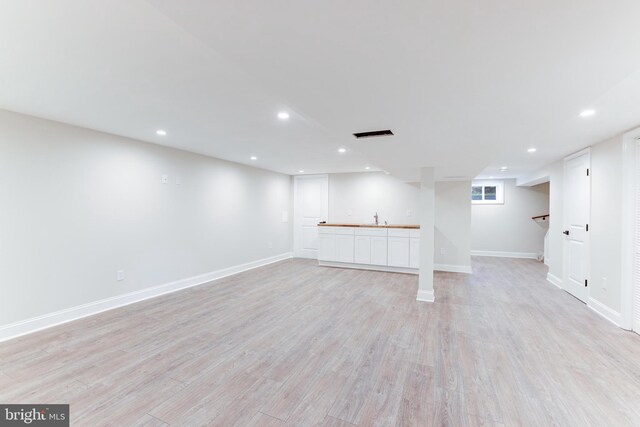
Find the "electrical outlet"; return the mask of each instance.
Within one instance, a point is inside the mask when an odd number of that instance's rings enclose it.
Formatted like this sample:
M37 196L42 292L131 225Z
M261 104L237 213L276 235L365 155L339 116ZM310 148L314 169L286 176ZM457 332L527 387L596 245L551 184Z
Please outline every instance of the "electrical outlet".
M353 214L352 210L350 209L348 209L347 212L347 216L352 216Z
M116 273L116 280L119 281L123 281L124 279L124 270L118 270Z
M411 210L407 210L407 217L411 217L412 216L412 212Z
M605 277L603 277L601 282L602 284L602 290L606 291L607 290L608 282L607 278Z
M440 254L442 255L446 255L447 253L447 249L443 247L441 248L440 249Z
M273 248L273 242L269 242L268 244L268 248L271 248L269 249Z
M168 184L169 180L169 176L165 174L161 176L161 183L164 184Z
M175 180L175 184L177 185L181 185L182 184L182 180L180 176L176 176Z

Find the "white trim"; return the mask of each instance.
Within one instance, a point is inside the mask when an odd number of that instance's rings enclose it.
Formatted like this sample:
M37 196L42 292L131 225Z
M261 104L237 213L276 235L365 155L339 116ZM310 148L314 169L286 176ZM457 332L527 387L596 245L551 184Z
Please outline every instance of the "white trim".
M538 253L516 252L491 251L486 251L472 250L471 252L471 256L495 257L510 258L533 259L538 259Z
M427 302L434 302L435 300L435 296L433 290L428 291L422 290L418 290L416 301Z
M620 313L608 307L602 303L591 297L589 297L587 306L596 313L608 320L616 326L620 327L622 318Z
M562 279L561 279L554 275L550 273L547 273L547 275L546 280L560 289L562 289Z
M467 265L459 265L439 264L434 264L434 271L448 272L461 273L472 274L471 266Z
M564 160L570 160L576 158L585 154L590 154L591 152L591 147L588 147L581 150L570 155L565 157Z
M622 170L623 174L622 187L621 229L622 235L621 242L622 246L621 296L621 316L620 327L629 330L633 329L633 278L635 245L634 240L635 214L636 168L640 166L636 164L636 151L640 134L640 127L623 135Z
M221 278L294 257L290 251L282 254L223 269L145 289L65 309L55 312L5 325L0 327L0 342L38 331L75 320L134 303L210 282Z
M401 267L386 266L367 264L347 263L321 260L317 262L319 266L329 267L346 268L366 270L389 272L400 273L413 274L417 275L420 271L418 269Z

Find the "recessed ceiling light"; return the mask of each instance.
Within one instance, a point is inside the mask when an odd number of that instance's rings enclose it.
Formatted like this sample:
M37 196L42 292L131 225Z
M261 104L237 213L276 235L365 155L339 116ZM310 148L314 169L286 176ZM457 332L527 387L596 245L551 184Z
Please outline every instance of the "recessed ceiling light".
M163 136L167 135L167 132L164 130L160 129L156 131L156 134L159 135Z
M338 151L340 153L345 153L346 151L346 149L344 148L339 148Z
M365 170L370 170L371 169L368 165L367 167L366 165Z
M304 173L304 170L299 170L299 173Z
M489 176L489 179L493 179L495 177L493 176Z
M593 110L589 109L591 110L586 110L580 113L581 118L582 117L586 117L591 116L595 114L595 110Z
M257 157L255 156L251 156L250 159L253 160L257 160Z
M289 113L285 112L279 112L277 116L278 116L278 118L282 120L286 120L289 119L290 116Z
M527 150L529 153L533 153L537 151L537 149L535 148L530 148Z
M506 166L504 166L500 168L500 171L503 172L508 170L508 167Z

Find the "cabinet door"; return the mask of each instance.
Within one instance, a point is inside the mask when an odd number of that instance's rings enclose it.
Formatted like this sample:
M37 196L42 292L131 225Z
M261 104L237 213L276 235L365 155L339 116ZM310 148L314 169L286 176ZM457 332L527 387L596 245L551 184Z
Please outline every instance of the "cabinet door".
M336 248L335 257L335 261L339 262L352 263L354 262L354 235L335 235L336 242L335 247Z
M387 266L387 237L371 237L371 264L376 265Z
M336 255L336 236L332 234L319 234L319 242L318 259L322 261L335 261Z
M408 237L388 237L388 266L401 267L409 267L409 246L410 242Z
M410 257L409 268L419 268L420 248L420 240L417 238L410 238Z
M371 264L371 237L367 236L355 236L355 263L364 264Z

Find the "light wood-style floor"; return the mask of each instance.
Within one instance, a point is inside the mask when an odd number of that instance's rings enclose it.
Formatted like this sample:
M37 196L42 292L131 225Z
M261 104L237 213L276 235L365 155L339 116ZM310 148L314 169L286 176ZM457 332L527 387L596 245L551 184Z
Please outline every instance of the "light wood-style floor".
M473 275L437 273L436 303L416 303L417 277L409 275L318 267L309 260L288 260L205 285L108 312L0 344L0 403L71 403L72 426L236 425L241 426L429 426L433 425L470 426L625 426L640 425L640 336L614 327L575 299L545 281L546 268L536 261L476 258Z

